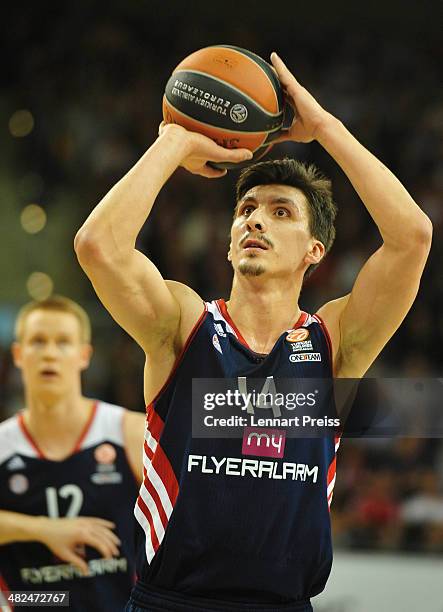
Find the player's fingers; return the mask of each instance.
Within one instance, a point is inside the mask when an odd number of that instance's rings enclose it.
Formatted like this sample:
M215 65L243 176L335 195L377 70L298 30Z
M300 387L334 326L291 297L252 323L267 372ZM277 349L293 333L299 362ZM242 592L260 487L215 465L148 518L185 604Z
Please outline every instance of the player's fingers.
M96 549L100 553L102 557L106 558L110 558L114 555L118 555L118 551L117 547L113 544L103 539L96 536L97 535L89 534L84 540L84 544Z
M106 527L104 528L112 529L116 527L115 523L106 519L104 519L97 517L78 517L81 519L85 520L90 524L97 526Z
M89 576L89 569L88 565L85 560L75 553L68 549L61 554L57 555L65 561L77 567L84 576Z
M215 168L206 164L202 170L200 174L205 177L211 179L216 178L220 178L226 175L227 174L227 170L225 169L221 169Z
M163 121L159 124L158 133L160 135L161 135L163 130L166 125L165 121Z
M118 546L122 543L121 542L120 538L112 531L108 529L104 528L100 528L96 530L96 534L104 538L108 541L108 540L114 544L114 545Z
M300 85L295 77L289 70L283 61L276 52L271 52L271 61L273 65L277 72L279 79L284 87L288 88L287 87L294 83Z
M210 161L219 162L226 162L237 163L252 159L253 153L249 150L244 148L234 149L226 149L222 147L218 146L213 155Z

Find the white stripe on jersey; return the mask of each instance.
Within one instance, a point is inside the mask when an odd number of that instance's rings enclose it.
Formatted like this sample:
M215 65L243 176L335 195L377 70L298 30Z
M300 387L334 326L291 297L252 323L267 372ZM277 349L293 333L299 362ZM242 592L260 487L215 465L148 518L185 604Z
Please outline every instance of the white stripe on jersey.
M220 311L218 306L215 300L211 302L205 302L206 307L208 312L212 314L214 322L218 322L222 321L225 324L226 330L237 338L237 334L231 326L225 319Z

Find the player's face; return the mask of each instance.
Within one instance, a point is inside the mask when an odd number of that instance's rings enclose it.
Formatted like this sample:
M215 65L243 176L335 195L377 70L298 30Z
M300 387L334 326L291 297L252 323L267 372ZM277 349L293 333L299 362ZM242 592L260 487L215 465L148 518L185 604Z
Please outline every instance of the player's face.
M13 354L15 363L22 371L24 385L30 393L34 393L48 398L53 397L58 397L78 391L80 387L80 372L88 367L91 353L91 346L82 342L80 324L74 314L54 311L36 310L30 313L25 320L21 341L13 345Z
M277 184L257 186L249 190L238 204L234 221L231 230L231 243L229 257L235 270L243 275L258 276L266 273L273 276L293 274L297 271L303 272L311 263L318 263L324 252L323 245L312 237L309 228L309 213L308 204L303 193L295 187Z

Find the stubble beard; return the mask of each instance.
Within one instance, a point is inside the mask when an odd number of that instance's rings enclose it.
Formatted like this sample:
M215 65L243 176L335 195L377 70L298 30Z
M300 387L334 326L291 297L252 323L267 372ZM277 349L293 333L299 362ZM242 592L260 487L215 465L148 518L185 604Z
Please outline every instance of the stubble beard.
M256 277L261 275L265 272L265 268L259 263L255 264L247 262L248 263L243 263L239 265L238 269L241 274L245 276L252 276Z

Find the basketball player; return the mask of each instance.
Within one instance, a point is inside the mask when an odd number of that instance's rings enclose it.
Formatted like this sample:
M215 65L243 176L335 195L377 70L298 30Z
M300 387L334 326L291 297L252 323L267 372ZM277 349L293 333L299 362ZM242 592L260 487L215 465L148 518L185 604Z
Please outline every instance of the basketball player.
M63 296L54 296L42 302L31 302L22 308L16 322L16 341L12 347L15 364L22 372L25 394L25 410L0 424L0 595L6 610L14 608L8 597L10 591L70 591L70 609L84 612L93 610L120 611L126 602L134 581L133 507L142 475L142 456L144 416L116 406L84 397L81 390L81 372L88 367L92 351L88 315L78 304Z
M188 286L163 279L158 269L133 246L161 188L179 166L210 179L224 175L206 162L238 162L252 157L249 151L223 149L209 139L175 125L161 125L159 138L133 167L98 204L76 236L75 250L100 299L116 320L146 352L145 386L148 420L145 443L145 476L135 508L142 536L138 576L127 610L228 611L311 611L310 598L323 591L332 563L329 509L335 478L335 454L338 441L333 438L287 438L283 455L265 453L258 443L252 454L241 439L200 439L192 436L192 380L202 378L259 379L345 377L361 377L396 330L413 303L431 243L431 222L392 173L357 141L339 120L322 108L273 53L272 62L296 110L296 120L281 140L320 143L347 175L379 230L384 243L362 267L350 294L324 304L314 316L300 310L298 302L304 275L321 261L333 242L335 210L328 183L314 170L291 160L259 163L242 172L237 187L237 198L228 257L235 273L229 301L217 300L207 304Z

